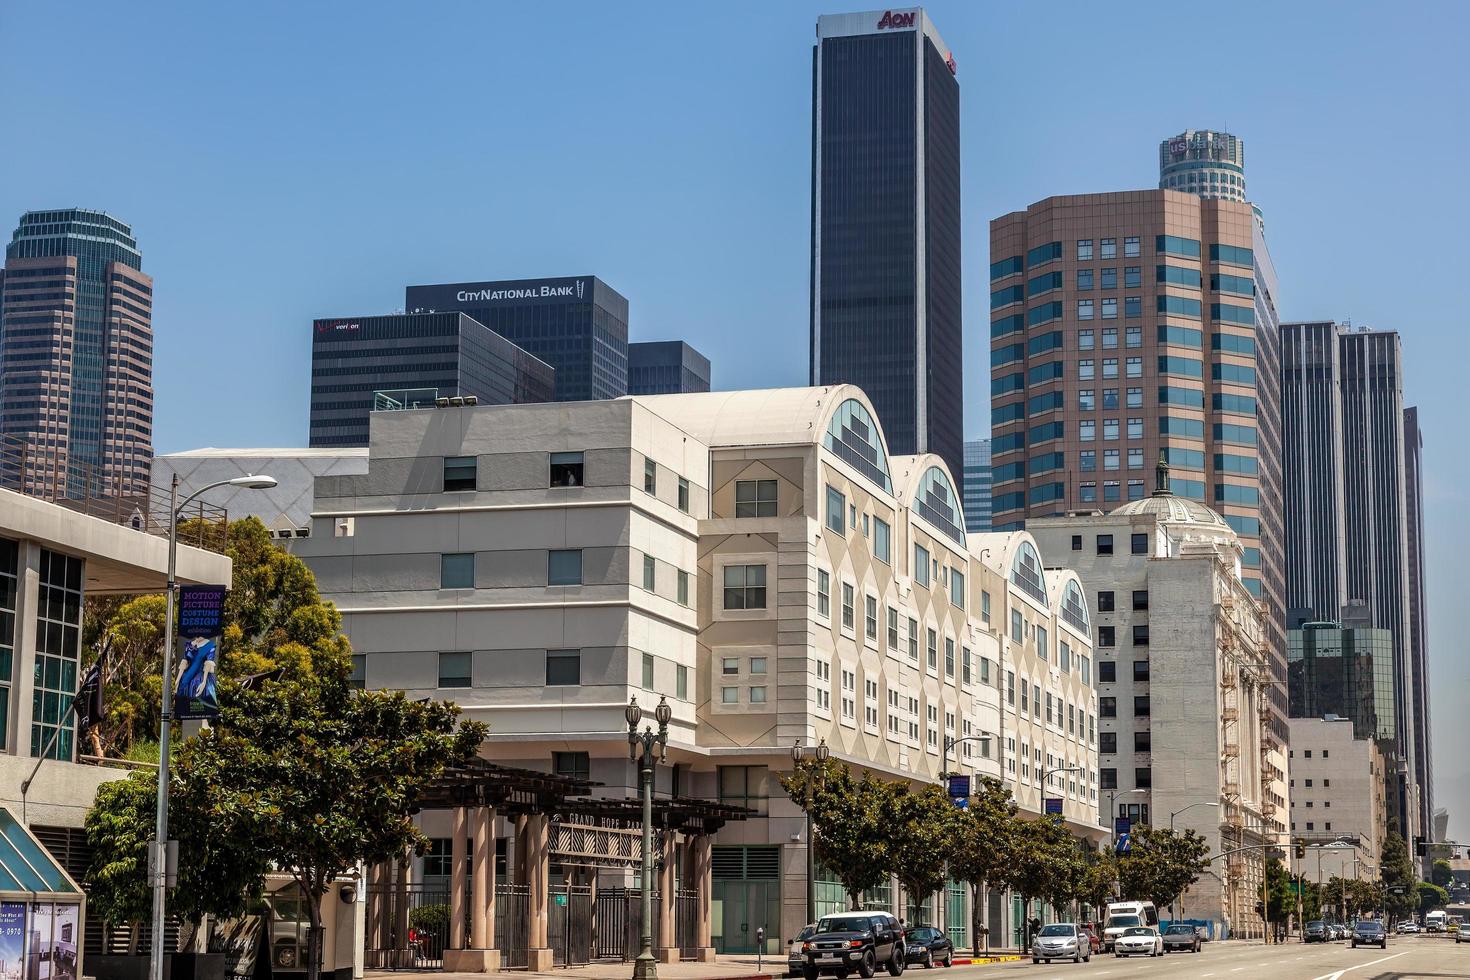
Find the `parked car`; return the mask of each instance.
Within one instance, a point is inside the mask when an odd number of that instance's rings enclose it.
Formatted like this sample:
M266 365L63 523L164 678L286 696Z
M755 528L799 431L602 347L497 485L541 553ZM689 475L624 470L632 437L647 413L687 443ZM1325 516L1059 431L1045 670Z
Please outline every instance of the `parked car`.
M1400 924L1398 930L1400 934L1416 934L1421 931L1419 925L1415 922L1411 921L1407 921Z
M1149 926L1130 927L1114 939L1114 952L1117 957L1137 955L1164 956L1163 940L1155 927Z
M1329 929L1326 923L1320 920L1314 920L1307 922L1304 933L1304 942L1310 943L1315 942L1329 942Z
M944 931L934 927L923 926L909 929L905 938L907 964L921 964L927 969L932 969L937 962L947 968L953 966L954 954L953 943Z
M816 932L816 924L808 924L802 928L794 938L788 942L788 967L786 977L791 978L800 976L805 959L802 949L802 943L811 938Z
M815 933L800 946L803 954L802 974L805 980L813 980L823 974L846 976L855 971L865 980L874 976L878 968L886 968L891 976L901 976L906 965L904 932L898 920L887 912L848 912L825 916L817 923Z
M1074 923L1054 923L1043 926L1033 939L1032 955L1034 963L1049 962L1053 959L1070 959L1074 962L1090 961L1092 949L1090 940L1084 929Z
M1168 926L1163 935L1163 948L1165 953L1173 951L1182 951L1199 953L1201 949L1201 939L1197 927L1184 924L1176 924Z
M1351 945L1353 949L1361 945L1376 945L1386 950L1387 944L1387 934L1381 922L1374 920L1360 920L1354 927L1351 938Z

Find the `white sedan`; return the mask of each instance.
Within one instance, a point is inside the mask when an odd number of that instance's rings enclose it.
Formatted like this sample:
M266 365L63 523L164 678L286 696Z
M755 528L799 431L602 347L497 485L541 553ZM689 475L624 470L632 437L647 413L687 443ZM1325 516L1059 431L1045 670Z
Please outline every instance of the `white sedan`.
M1119 957L1136 955L1163 956L1164 952L1162 936L1152 927L1131 927L1116 938L1114 945L1115 955Z

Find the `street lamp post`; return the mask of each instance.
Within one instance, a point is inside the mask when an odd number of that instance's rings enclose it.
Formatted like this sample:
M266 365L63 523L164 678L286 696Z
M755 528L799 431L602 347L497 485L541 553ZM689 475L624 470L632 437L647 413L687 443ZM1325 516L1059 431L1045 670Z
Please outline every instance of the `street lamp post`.
M806 874L807 912L808 922L815 923L816 919L815 872L815 854L811 810L812 798L812 788L810 778L805 785L806 850ZM830 751L823 738L812 752L819 765L824 765L829 757ZM791 753L794 765L799 764L802 760L805 748L799 740L793 745ZM821 770L821 777L825 779L825 770Z
M652 816L653 778L656 762L665 760L667 755L668 725L673 711L662 695L654 713L658 726L656 734L649 725L640 733L637 728L644 715L634 696L624 712L629 728L630 761L639 764L643 812L642 835L642 871L640 943L641 949L634 965L634 980L657 980L656 962L652 949L652 889L653 883Z
M949 756L952 749L963 743L976 742L990 743L992 737L991 733L979 733L981 734L959 737L945 736L943 745L942 768L940 774L940 781L947 786Z
M278 484L274 478L264 475L249 475L211 483L193 492L180 503L178 499L179 479L176 472L171 480L168 522L168 544L166 586L166 608L161 670L161 705L155 839L152 843L153 857L153 897L149 974L152 980L164 980L164 925L166 913L169 786L172 686L178 521L181 511L202 494L217 487L232 486L247 489L270 489Z
M1170 828L1171 834L1174 829L1174 821L1176 816L1183 813L1192 808L1203 806L1219 807L1220 803L1213 801L1200 801L1186 806L1177 811L1170 812ZM1178 902L1178 896L1171 905L1171 920L1177 918Z

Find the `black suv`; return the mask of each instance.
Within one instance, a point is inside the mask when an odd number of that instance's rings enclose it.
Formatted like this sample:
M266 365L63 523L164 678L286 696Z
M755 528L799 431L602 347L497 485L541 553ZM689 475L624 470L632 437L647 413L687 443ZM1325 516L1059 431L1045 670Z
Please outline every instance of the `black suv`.
M1360 920L1354 927L1351 936L1351 947L1355 948L1360 945L1376 945L1385 950L1387 946L1387 933L1382 923L1377 920Z
M882 966L893 978L902 975L905 965L905 936L898 920L887 912L847 912L822 917L817 924L815 934L802 943L803 964L802 971L805 980L813 980L823 973L846 979L853 972L867 980Z

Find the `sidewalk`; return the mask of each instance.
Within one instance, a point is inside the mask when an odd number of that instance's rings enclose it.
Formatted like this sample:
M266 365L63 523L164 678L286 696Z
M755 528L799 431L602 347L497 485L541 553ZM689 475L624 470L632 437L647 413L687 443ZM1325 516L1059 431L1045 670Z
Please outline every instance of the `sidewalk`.
M674 964L658 964L659 980L772 980L786 976L786 960L783 955L761 957L759 961L754 955L724 954L714 963L683 962ZM487 980L487 976L558 979L563 980L630 980L634 968L631 962L604 961L541 973L531 973L523 970L507 971L493 975L436 971L406 971L369 970L365 972L365 980ZM966 954L956 955L955 965L1012 961L1020 957L1014 950L992 950L989 955L972 958Z

